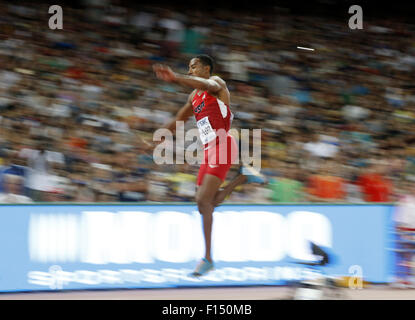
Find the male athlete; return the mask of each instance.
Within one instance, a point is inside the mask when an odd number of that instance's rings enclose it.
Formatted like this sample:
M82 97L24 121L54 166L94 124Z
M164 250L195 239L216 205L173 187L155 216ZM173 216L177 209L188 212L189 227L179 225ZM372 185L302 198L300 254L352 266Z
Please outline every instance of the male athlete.
M213 66L213 59L206 55L199 55L190 60L188 75L182 75L174 72L167 66L158 64L153 66L154 71L159 79L189 87L194 89L188 98L187 102L178 112L175 119L166 127L172 131L176 131L176 121L186 122L191 115L195 116L201 140L204 145L204 160L200 167L197 179L197 187L196 200L199 211L202 215L205 246L205 256L198 265L192 275L198 277L206 274L214 268L211 253L211 242L213 215L214 208L220 204L237 186L244 182L265 184L265 177L249 166L244 167L244 171L240 170L240 174L224 188L220 189L232 164L238 155L238 147L234 139L229 133L233 116L230 109L230 94L224 80L217 76L212 76Z

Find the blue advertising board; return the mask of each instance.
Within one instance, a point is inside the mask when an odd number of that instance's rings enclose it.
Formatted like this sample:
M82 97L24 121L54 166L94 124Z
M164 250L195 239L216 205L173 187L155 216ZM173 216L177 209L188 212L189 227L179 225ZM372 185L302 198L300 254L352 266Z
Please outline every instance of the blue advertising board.
M201 217L194 204L144 204L140 205L110 204L45 204L13 205L0 205L0 292L15 291L138 288L157 288L191 286L276 285L309 277L312 271L297 261L311 261L315 258L310 251L309 241L330 249L336 256L334 263L324 268L327 274L335 276L347 276L357 267L366 281L377 283L391 282L393 274L393 255L389 249L393 244L390 235L394 205L332 205L318 204L296 205L222 205L215 210L212 243L212 250L216 269L204 277L198 279L189 276L204 253Z

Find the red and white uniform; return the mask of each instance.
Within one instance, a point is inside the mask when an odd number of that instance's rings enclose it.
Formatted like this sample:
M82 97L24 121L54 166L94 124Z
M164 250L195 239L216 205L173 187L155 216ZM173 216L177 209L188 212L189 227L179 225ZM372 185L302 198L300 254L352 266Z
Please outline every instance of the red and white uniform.
M224 181L229 170L232 164L236 159L238 155L238 147L234 138L229 133L233 116L229 107L222 101L211 95L206 91L197 91L192 101L193 111L199 131L201 140L204 145L204 160L200 168L197 180L197 185L201 185L205 174L212 174Z

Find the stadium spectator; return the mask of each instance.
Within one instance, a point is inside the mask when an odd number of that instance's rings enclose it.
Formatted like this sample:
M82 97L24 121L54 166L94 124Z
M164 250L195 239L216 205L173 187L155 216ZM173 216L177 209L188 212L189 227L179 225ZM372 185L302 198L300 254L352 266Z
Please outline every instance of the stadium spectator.
M346 192L345 187L345 182L343 178L339 177L336 164L333 160L325 159L322 165L322 168L319 172L321 173L312 175L308 179L308 184L307 188L308 194L308 199L313 201L332 202L338 201L340 202L345 199Z
M3 150L3 155L2 160L3 164L0 167L0 192L4 191L4 176L8 174L22 177L24 182L27 174L27 168L24 161L18 157L18 151L14 150Z
M380 161L372 159L369 163L367 167L363 167L357 181L357 183L360 187L364 196L364 200L367 202L388 202L392 200L393 189L391 181L382 174L383 169L384 165Z
M64 166L64 156L59 152L46 150L47 146L43 144L39 144L39 150L28 148L23 148L20 150L19 157L27 160L28 165L27 186L30 190L29 191L34 201L44 201L48 192L56 192L57 190L59 182L57 176L53 174L53 168L52 170L53 162Z
M274 177L270 179L269 187L272 191L270 199L274 202L305 202L304 188L303 183L297 179L298 169L295 164L290 163L284 168L282 168L283 176L281 177Z
M3 184L4 188L2 193L0 193L0 203L32 203L33 201L32 199L24 195L23 194L24 190L23 179L21 176L10 174L5 174Z
M397 253L396 274L395 285L406 287L410 287L414 285L413 272L414 268L413 263L413 250L415 246L412 242L415 238L415 195L414 182L408 181L402 181L399 192L398 190L399 196L393 218L395 225L397 240L397 244L398 248Z
M95 202L95 193L85 182L81 181L75 181L77 180L73 181L75 185L74 191L72 194L71 200L75 202L85 202L90 203Z

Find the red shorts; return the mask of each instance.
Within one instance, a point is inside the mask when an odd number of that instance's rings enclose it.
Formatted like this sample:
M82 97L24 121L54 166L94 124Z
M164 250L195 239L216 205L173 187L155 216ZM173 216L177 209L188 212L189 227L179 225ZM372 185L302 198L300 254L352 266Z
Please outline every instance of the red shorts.
M200 186L202 184L205 174L210 174L216 176L224 181L229 170L232 165L238 157L238 146L236 142L234 137L228 134L225 141L222 143L218 143L215 141L206 145L204 152L204 160L200 167L197 179L197 186Z

